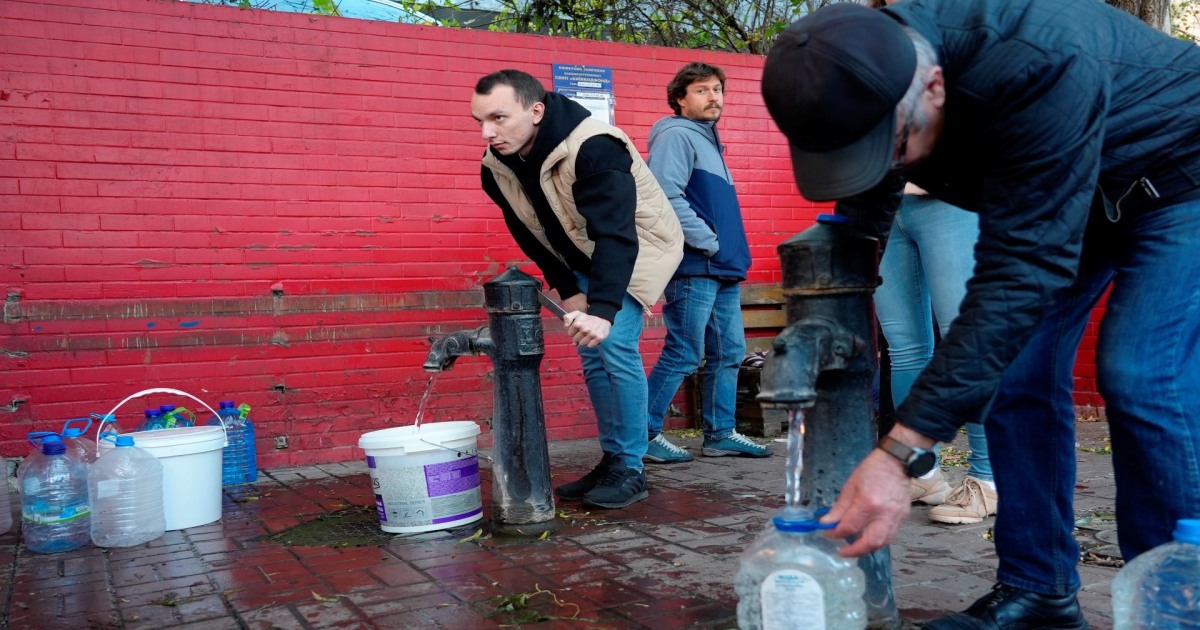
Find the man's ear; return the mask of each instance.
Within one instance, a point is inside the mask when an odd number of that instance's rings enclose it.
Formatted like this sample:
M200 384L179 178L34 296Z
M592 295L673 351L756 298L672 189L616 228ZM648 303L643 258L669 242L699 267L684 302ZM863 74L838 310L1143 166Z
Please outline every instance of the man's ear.
M930 104L937 109L941 109L944 106L946 98L944 76L941 66L935 66L930 72L929 76L926 81Z
M537 102L531 108L533 116L533 125L539 125L544 116L545 104L541 102Z

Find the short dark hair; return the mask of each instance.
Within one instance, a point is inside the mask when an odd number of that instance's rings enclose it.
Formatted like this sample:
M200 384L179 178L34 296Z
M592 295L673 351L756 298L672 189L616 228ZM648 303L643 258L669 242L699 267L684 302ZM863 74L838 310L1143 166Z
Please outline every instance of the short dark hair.
M677 101L686 96L688 88L694 81L706 79L715 75L719 80L723 90L725 85L725 74L721 68L701 62L694 62L686 65L678 71L673 79L667 86L667 99L668 103L676 115L681 115L681 108Z
M506 85L512 87L518 100L526 110L537 103L544 101L546 94L546 89L536 78L523 71L512 69L503 69L480 78L474 89L476 95L489 95L498 85Z

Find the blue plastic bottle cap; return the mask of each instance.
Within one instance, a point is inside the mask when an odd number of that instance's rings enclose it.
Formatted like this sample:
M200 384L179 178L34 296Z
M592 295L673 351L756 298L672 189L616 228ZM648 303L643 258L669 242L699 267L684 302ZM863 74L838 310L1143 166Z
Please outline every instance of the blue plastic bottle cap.
M81 430L75 427L71 427L63 431L62 438L79 438L83 433Z
M51 434L43 438L42 445L42 450L45 455L63 454L67 451L65 445L57 434Z
M826 508L818 510L814 514L806 509L799 509L784 507L772 520L777 530L785 532L796 532L800 533L832 529L838 526L836 522L825 524L820 523L819 519L830 510Z
M219 401L219 408L235 408L235 402L233 401Z
M1179 519L1177 523L1173 536L1176 541L1200 545L1200 519Z
M115 445L118 447L130 447L134 446L134 440L132 436L126 435L117 435L116 438Z
M817 221L818 223L833 224L844 224L848 222L848 218L842 215L827 213L818 214Z

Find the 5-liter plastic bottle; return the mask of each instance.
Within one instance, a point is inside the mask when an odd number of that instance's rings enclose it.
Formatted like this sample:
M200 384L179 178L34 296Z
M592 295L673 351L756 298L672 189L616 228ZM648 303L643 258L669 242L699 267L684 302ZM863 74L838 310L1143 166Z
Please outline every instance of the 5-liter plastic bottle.
M42 442L47 436L58 435L54 432L42 431L27 432L27 439L33 449L18 465L16 476L17 476L17 488L19 493L23 493L21 482L27 471L31 465L40 460L45 459L42 450Z
M1122 568L1112 582L1112 601L1115 630L1193 630L1200 629L1200 519L1180 519L1175 527L1173 542L1165 543L1138 556Z
M735 581L735 590L739 598L737 610L738 626L741 630L861 630L867 625L867 609L864 601L865 577L855 561L840 557L837 551L844 543L825 537L821 531L833 526L819 524L815 515L803 508L787 507L781 509L755 541L744 551Z
M156 457L135 446L133 436L106 434L100 437L114 443L116 447L106 453L91 466L88 475L88 488L92 503L91 528L91 541L99 547L130 547L145 543L162 536L165 530L163 483L163 467Z
M9 485L6 476L0 484L0 534L7 533L12 527L12 508Z
M254 426L248 415L251 408L245 403L235 408L233 401L220 401L218 411L221 420L214 418L208 424L213 425L224 423L228 444L222 453L223 487L253 482L257 477L257 470Z
M85 437L92 424L92 418L75 418L67 421L64 425L61 435L69 456L77 458L89 465L97 459L98 455L95 442ZM79 423L84 423L82 427L74 426Z
M83 462L67 455L66 446L57 434L42 438L42 452L44 457L31 463L21 481L22 495L21 499L24 540L26 547L35 553L56 553L74 550L86 544L90 537L90 516L87 481L87 467Z

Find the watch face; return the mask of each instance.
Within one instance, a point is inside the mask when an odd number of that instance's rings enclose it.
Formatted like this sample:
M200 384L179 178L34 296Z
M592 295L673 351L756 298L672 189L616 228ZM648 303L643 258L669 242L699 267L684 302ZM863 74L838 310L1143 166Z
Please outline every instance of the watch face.
M920 477L928 473L933 469L937 462L936 454L930 450L922 450L914 449L916 452L909 462L907 468L908 474L912 477Z

